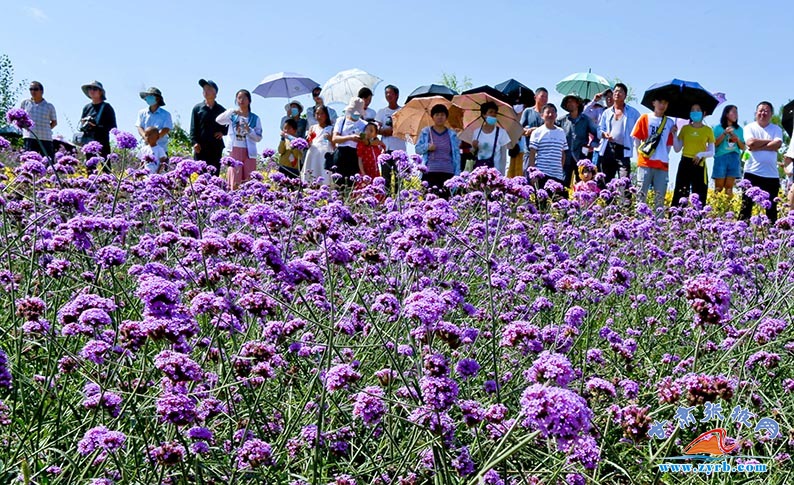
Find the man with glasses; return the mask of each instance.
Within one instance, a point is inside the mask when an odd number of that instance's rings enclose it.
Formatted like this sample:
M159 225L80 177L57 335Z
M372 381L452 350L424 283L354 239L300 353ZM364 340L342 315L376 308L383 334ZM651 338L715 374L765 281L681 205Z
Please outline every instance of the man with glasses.
M640 113L635 109L625 103L628 91L627 85L617 82L612 93L613 105L602 112L599 122L600 144L598 148L598 164L600 171L604 173L606 183L612 181L616 176L622 178L630 177L631 167L631 159L633 148L631 133L634 126L640 118Z
M31 97L22 101L20 107L26 111L34 123L33 127L23 130L24 149L27 151L33 151L53 159L54 154L53 147L53 135L52 130L57 124L57 119L55 107L43 98L44 87L39 81L32 81L29 88Z
M323 106L324 106L324 101L321 95L321 86L316 86L312 92L312 97L316 105L307 109L307 124L308 128L317 123L315 116L316 110ZM330 122L333 126L337 118L337 113L333 108L327 107L328 113L330 118Z
M778 152L782 145L783 134L779 126L771 123L771 118L774 111L772 103L763 101L756 106L755 121L745 126L743 130L747 149L750 156L745 165L744 179L753 186L769 194L769 205L766 211L767 217L773 225L777 219L777 205L774 199L779 196L780 186L780 181L777 158ZM745 188L743 192L740 219L745 220L749 219L752 213L753 201L749 188Z

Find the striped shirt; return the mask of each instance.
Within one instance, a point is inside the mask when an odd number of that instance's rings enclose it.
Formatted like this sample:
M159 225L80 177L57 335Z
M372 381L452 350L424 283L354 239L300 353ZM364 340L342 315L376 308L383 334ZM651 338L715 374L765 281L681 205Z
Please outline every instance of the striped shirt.
M20 107L26 111L34 123L34 125L31 130L27 129L23 130L23 138L34 138L34 133L41 141L52 141L53 137L51 125L51 121L57 121L56 112L54 106L43 99L38 105L30 99L26 99L21 102Z
M449 173L454 174L454 169L452 161L452 150L450 138L446 129L441 133L436 132L434 128L430 127L430 135L431 143L435 145L435 150L428 153L427 171L432 172Z
M537 128L532 134L530 138L530 149L536 150L535 167L546 176L559 179L563 179L564 175L562 167L562 152L568 149L567 139L564 130L557 127L550 129L544 125Z

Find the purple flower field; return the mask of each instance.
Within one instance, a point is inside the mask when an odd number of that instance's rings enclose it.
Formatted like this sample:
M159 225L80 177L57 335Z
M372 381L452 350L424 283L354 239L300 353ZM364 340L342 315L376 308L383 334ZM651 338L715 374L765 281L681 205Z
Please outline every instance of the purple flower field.
M59 155L54 162L3 147L0 204L0 306L0 483L71 484L480 484L732 483L750 478L777 484L793 481L794 394L794 212L784 213L774 226L761 214L746 224L731 213L689 207L658 216L643 203L624 199L620 180L599 194L551 203L522 181L482 168L451 180L455 195L448 201L409 187L386 198L382 178L349 195L321 186L308 186L265 170L233 192L201 162L174 157L169 172L150 176L143 170L87 175L86 168L104 164L92 148L78 157ZM666 457L680 457L686 445L711 428L724 428L734 450L719 459L735 464L766 464L766 473L689 476L659 469ZM114 166L135 158L126 145L115 148Z

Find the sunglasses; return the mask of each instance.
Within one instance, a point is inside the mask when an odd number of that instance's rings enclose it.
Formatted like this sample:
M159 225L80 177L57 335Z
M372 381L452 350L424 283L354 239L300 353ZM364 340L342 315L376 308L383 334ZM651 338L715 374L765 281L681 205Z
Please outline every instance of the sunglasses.
M99 91L100 89L98 87L92 86L87 87L88 91Z
M28 89L30 90L28 91L39 91L42 89L38 87L32 87Z

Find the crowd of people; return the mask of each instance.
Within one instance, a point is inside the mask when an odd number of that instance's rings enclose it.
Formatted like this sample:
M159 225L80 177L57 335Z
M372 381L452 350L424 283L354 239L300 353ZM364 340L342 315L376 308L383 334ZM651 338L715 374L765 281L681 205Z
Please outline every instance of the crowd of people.
M471 144L460 141L458 133L446 124L450 114L446 105L439 103L430 108L431 124L421 129L415 141L415 150L427 167L423 177L430 190L449 197L445 182L463 170L484 166L498 168L509 177L529 177L530 170L542 175L531 180L540 187L551 188L557 197L568 197L568 190L597 192L615 178L632 178L632 158L636 153L639 196L644 201L652 190L656 208L663 207L669 180L670 149L681 153L671 205L680 205L693 193L704 206L709 192L706 159L714 158L711 176L715 190L731 197L738 178L776 198L781 188L777 155L783 143L782 129L770 121L775 109L766 100L758 103L753 123L740 127L737 106L724 106L719 123L711 127L704 123L704 109L698 104L691 105L688 122L679 128L676 119L666 115L669 101L662 93L652 98L653 111L642 115L627 103L628 86L619 83L587 101L574 94L565 96L560 106L567 112L560 117L556 106L548 102L548 89L536 88L534 106L514 105L524 133L516 142L498 123L498 105L489 101L480 106L481 123L476 127ZM370 106L374 93L364 86L339 115L324 103L319 85L311 92L314 105L305 110L300 101L290 101L280 122L279 171L286 176L318 183L352 186L358 175L372 179L382 175L389 189L395 162L380 155L406 149L406 141L395 135L393 117L400 109L398 87L389 84L383 91L387 106L376 113ZM235 107L226 109L217 102L218 84L201 78L198 83L205 99L192 108L190 130L194 158L205 162L226 178L232 190L251 177L257 166L257 144L263 137L262 121L251 109L251 93L243 88L235 93ZM139 111L135 125L142 141L140 151L143 164L152 174L162 170L168 159L168 139L174 125L161 91L153 86L139 95L147 106ZM103 156L110 154L110 132L117 127L116 116L101 82L91 81L80 88L90 101L83 109L74 143L100 142ZM20 103L35 125L23 131L24 149L53 157L53 129L57 124L56 108L44 98L44 86L36 80L29 84L30 97ZM782 163L789 180L788 203L794 208L794 143L790 145ZM752 212L753 198L744 189L740 217L748 219ZM765 209L770 220L777 220L776 203Z

